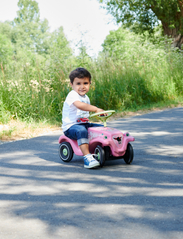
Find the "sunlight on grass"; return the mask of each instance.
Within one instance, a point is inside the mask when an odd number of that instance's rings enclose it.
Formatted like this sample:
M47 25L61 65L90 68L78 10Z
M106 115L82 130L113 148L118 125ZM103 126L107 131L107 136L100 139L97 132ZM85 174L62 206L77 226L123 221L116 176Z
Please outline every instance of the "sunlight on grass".
M61 127L58 126L60 125L42 122L40 122L38 123L33 121L31 122L25 122L17 120L11 120L5 125L0 125L0 140L4 141L15 140L26 138L30 138L45 134L51 132L59 130L61 131Z

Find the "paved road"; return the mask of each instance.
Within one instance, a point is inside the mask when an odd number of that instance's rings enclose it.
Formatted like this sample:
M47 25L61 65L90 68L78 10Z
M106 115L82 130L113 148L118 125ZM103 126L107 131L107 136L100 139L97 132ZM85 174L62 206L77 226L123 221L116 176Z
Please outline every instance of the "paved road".
M0 239L33 239L37 238L52 239L62 238L67 239L93 239L98 238L113 239L183 239L183 107L156 112L124 119L118 119L108 124L123 131L128 131L137 138L133 144L135 155L133 165L126 165L122 160L108 161L103 168L89 170L84 168L81 158L76 157L68 164L61 162L57 154L59 133L0 145Z

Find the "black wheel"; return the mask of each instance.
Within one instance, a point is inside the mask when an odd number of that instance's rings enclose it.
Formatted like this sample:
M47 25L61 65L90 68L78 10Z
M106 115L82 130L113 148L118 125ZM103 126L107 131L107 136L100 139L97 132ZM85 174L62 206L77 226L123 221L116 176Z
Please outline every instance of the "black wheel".
M59 155L62 161L66 162L70 162L72 160L73 156L73 150L70 144L71 143L66 142L62 142L59 146Z
M95 149L94 154L98 155L97 156L97 160L99 161L101 167L104 165L105 161L105 154L104 149L100 146L98 145Z
M132 145L129 143L128 143L125 155L123 156L124 160L126 163L127 164L131 164L132 163L134 154Z
M105 146L104 148L105 156L105 161L109 160L111 156L111 151L109 146Z

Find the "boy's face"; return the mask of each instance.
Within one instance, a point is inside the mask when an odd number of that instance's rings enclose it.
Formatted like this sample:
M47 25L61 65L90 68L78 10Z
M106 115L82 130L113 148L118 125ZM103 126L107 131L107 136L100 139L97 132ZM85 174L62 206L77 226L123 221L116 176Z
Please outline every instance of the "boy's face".
M79 95L84 96L89 90L91 82L90 82L89 78L85 77L86 78L78 78L76 77L73 82L73 85L71 82L70 84L73 90L77 92Z

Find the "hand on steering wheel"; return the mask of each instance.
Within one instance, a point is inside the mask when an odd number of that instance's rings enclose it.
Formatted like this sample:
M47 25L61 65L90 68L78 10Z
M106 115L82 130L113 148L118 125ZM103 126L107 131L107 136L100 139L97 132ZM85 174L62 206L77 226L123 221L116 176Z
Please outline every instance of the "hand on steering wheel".
M103 111L96 113L90 115L90 117L95 117L102 121L104 123L104 127L106 127L106 122L108 118L112 116L115 112L115 110L106 110L108 111Z

